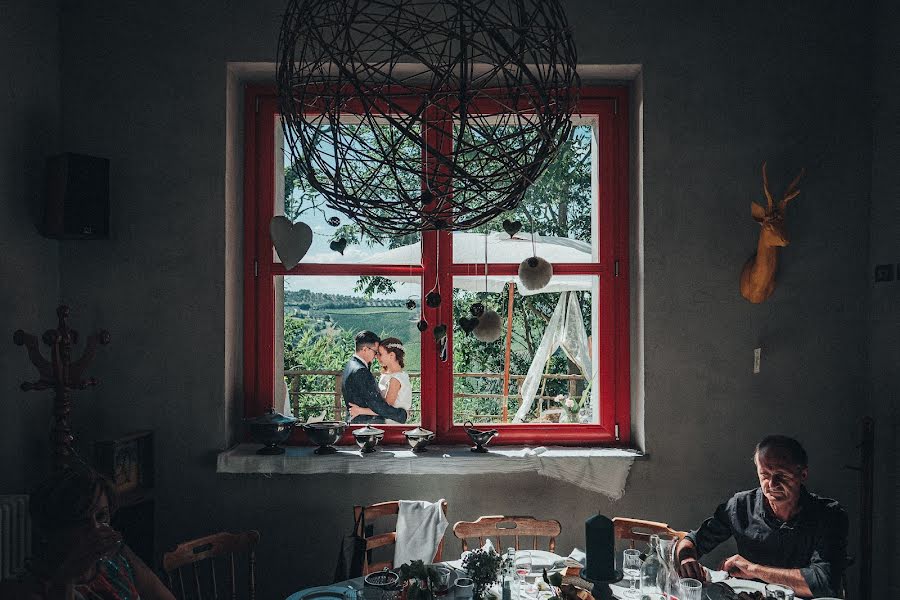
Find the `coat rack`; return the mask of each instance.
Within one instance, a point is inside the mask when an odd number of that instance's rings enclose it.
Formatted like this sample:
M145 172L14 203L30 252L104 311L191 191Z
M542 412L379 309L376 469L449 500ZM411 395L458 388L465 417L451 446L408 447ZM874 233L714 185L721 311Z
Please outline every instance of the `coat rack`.
M53 413L54 417L51 433L51 441L53 445L53 469L65 468L76 454L73 446L74 438L71 432L69 420L72 404L71 392L98 385L99 381L94 377L83 379L82 375L95 356L98 344L107 345L111 339L108 331L102 330L88 337L86 348L80 359L72 360L72 347L78 343L78 332L68 326L69 306L61 305L56 310L58 321L57 328L45 331L41 339L50 349L50 360L45 359L40 351L37 337L20 330L14 331L13 340L16 345L26 347L31 362L37 367L40 378L34 382L23 382L20 387L24 391L38 391L52 388L55 392Z

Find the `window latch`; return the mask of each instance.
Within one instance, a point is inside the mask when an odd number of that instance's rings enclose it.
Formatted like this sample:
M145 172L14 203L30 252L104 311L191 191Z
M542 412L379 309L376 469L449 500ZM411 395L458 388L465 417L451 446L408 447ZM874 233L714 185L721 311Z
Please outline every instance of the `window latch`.
M254 260L254 277L258 277L258 269L259 265L258 260Z

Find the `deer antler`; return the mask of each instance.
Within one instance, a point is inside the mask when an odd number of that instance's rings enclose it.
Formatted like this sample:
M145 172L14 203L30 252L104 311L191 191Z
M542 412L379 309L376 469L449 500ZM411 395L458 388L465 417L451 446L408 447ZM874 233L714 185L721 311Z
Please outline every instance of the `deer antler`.
M791 183L786 190L783 198L780 202L780 210L784 210L788 202L800 194L800 190L796 188L805 173L805 168L803 168L797 176Z
M767 206L768 204L767 212L771 213L773 209L773 198L769 190L767 174L766 168L768 163L764 161L762 165L763 191L767 200Z

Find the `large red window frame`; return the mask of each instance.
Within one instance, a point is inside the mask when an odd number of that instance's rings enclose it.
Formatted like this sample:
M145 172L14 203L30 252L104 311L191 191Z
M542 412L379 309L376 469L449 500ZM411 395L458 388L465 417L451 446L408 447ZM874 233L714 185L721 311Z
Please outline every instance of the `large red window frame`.
M577 113L597 119L599 146L597 170L598 263L554 264L554 275L599 275L599 315L593 315L598 339L599 424L493 424L501 433L492 444L628 445L630 441L629 266L628 91L622 86L583 88ZM484 264L452 264L452 235L448 232L425 231L422 235L423 249L433 249L440 243L439 263L433 253L423 250L422 265L300 264L288 271L274 260L268 228L274 214L275 182L275 131L278 102L273 86L248 86L245 95L244 248L244 415L255 417L274 405L275 348L274 277L284 275L420 275L423 282L439 281L440 289L452 289L453 275L484 275ZM436 443L453 444L470 443L462 427L452 423L453 361L440 362L433 343L426 343L432 334L430 330L422 333L421 380L421 426L437 433ZM423 307L425 319L430 323L454 323L451 301L436 308ZM405 443L402 433L406 425L386 425L385 444ZM517 274L518 264L489 264L488 274ZM295 430L290 441L295 445L308 443L301 431ZM350 427L340 443L353 443ZM453 329L449 327L450 344L451 350Z

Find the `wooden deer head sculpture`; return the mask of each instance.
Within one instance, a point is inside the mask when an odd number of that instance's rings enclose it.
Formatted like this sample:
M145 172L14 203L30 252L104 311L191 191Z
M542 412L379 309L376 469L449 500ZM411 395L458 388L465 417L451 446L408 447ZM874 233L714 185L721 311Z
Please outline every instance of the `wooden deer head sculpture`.
M803 169L787 188L781 200L776 204L769 190L765 161L762 166L763 191L767 201L767 209L751 200L751 216L761 226L756 254L750 257L744 265L740 280L741 295L752 303L761 303L770 297L775 288L775 275L777 268L777 249L790 244L785 227L785 210L787 203L801 193L797 187L804 173Z

